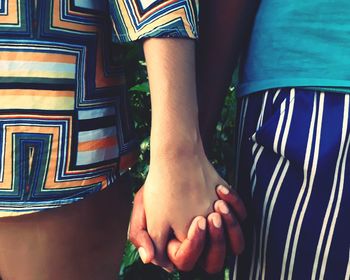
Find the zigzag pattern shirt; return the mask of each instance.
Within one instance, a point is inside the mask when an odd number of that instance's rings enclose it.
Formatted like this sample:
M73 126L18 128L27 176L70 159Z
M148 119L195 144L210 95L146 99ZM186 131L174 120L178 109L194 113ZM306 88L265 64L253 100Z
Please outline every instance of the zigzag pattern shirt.
M0 212L1 216L17 215L57 207L83 199L87 195L104 189L116 181L121 172L131 166L135 159L137 142L134 137L127 104L125 78L122 65L118 60L118 50L112 43L112 36L115 42L126 42L149 37L174 37L197 38L196 15L196 5L190 0L115 0L0 0Z

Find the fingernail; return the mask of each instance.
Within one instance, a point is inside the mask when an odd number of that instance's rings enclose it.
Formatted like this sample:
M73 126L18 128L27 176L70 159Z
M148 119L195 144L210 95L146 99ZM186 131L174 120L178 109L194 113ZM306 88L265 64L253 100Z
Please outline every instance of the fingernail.
M229 212L229 210L225 203L222 201L219 203L219 208L221 213L226 214L230 213Z
M147 254L144 248L142 247L141 246L138 250L139 255L143 263L146 263L147 259Z
M171 273L175 270L174 269L166 267L162 267L162 270L163 268L166 272Z
M202 219L199 219L198 223L198 227L202 230L205 230L206 228L206 220L204 218L200 218Z
M196 217L192 222L188 232L188 239L193 239L196 235L197 227L199 227L199 222L201 219L201 217Z
M212 219L213 225L217 228L221 228L222 223L220 215L213 215Z
M220 185L219 184L218 189L221 193L225 195L229 194L229 189L226 187L222 185Z

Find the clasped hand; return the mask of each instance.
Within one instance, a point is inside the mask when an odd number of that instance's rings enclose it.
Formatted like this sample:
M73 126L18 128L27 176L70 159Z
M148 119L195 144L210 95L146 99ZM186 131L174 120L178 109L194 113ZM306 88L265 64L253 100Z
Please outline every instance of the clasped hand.
M241 221L245 220L246 211L242 202L235 192L227 187L227 183L221 178L203 153L181 158L163 158L151 163L149 173L144 185L138 192L135 197L129 232L129 240L138 248L140 256L144 263L152 262L168 270L173 270L174 266L178 269L184 271L190 271L198 263L209 273L217 273L223 268L227 247L237 256L244 250L244 240L240 225Z

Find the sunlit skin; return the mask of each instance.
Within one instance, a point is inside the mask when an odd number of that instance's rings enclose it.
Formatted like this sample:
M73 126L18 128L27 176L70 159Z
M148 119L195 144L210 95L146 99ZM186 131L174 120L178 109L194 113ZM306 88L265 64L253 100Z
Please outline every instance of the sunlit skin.
M150 84L152 108L151 155L149 173L144 185L144 201L148 232L155 246L155 257L160 265L166 265L167 259L165 250L169 235L172 231L180 242L186 238L190 224L194 217L201 215L206 217L213 209L214 202L218 199L215 191L216 185L228 185L217 173L207 159L203 147L199 131L195 76L195 59L194 54L195 42L191 40L167 39L149 39L144 44L144 49Z
M149 77L152 107L151 152L150 169L141 194L142 198L135 199L134 214L136 206L140 207L141 199L144 206L144 218L138 218L133 214L130 231L130 238L139 248L140 255L145 262L152 262L171 270L174 265L183 270L192 269L203 250L209 257L217 256L222 265L225 253L220 258L218 252L224 253L225 244L223 220L228 230L234 253L240 253L244 246L244 239L237 219L227 205L223 201L215 202L220 199L215 189L220 185L228 186L226 182L220 177L206 157L199 131L197 98L195 74L195 45L193 40L167 39L149 39L144 42L144 49ZM240 199L234 199L241 204L237 209L242 212L239 216L245 216L245 209ZM204 266L210 271L215 269L211 268L210 258L204 258ZM211 240L205 241L205 235L208 229L211 234ZM189 257L193 256L193 261L189 264L183 261ZM172 233L176 238L169 242Z
M223 268L226 250L232 252L236 255L240 254L244 248L244 241L239 222L243 222L246 217L246 211L242 202L235 192L220 185L217 189L217 194L219 199L215 203L216 212L211 213L207 218L207 230L201 230L198 225L199 219L205 219L202 217L196 217L192 222L187 236L181 243L177 238L172 238L167 245L167 253L171 263L164 267L169 271L175 267L180 270L185 271L189 271L193 269L195 265L201 265L203 269L209 273L217 273ZM151 262L157 263L153 243L147 231L146 219L143 201L143 194L144 188L142 187L137 193L134 199L134 206L131 219L129 234L129 239L139 250L140 257L145 264ZM226 205L229 212L224 211Z

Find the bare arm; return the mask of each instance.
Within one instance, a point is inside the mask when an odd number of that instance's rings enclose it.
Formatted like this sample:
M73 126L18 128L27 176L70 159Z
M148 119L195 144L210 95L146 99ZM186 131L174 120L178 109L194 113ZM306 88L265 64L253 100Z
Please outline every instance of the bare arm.
M187 233L191 220L198 215L206 215L213 211L213 202L217 199L215 188L219 183L227 185L217 174L204 155L202 142L199 136L198 119L198 112L196 96L194 57L194 42L189 40L169 39L150 39L145 42L144 47L148 68L151 88L152 108L151 159L150 173L146 181L144 190L145 216L148 232L154 243L155 253L152 248L152 244L148 243L147 249L148 255L147 261L154 258L159 265L170 266L163 252L170 233L172 230L180 241L188 238ZM201 45L209 39L210 45L201 47L199 57L205 57L200 63L201 70L199 77L205 82L200 84L200 98L204 100L201 112L207 112L200 117L209 116L208 120L202 118L207 125L203 127L209 136L210 127L214 127L224 94L231 77L234 61L234 54L230 53L234 47L226 41L234 40L228 36L226 40L220 34L220 40L215 42L218 31L212 32L209 26L213 23L212 27L232 24L223 19L228 16L221 14L219 22L214 24L215 17L209 18L202 27L203 32L207 28L208 33L202 38ZM242 250L244 242L242 234L237 232L237 227L233 236L239 236L240 241L233 245L234 252L238 253ZM229 11L220 1L215 1L224 11ZM214 53L223 51L219 57ZM200 252L191 258L196 259ZM213 66L219 67L218 72ZM211 9L209 4L205 9ZM136 229L133 235L137 236Z
M202 0L200 12L200 35L199 46L197 51L198 91L200 127L203 140L207 146L213 132L221 110L224 98L231 80L232 74L242 50L247 40L256 9L258 0L221 0L217 1L207 0Z
M183 39L155 39L146 40L144 44L144 50L146 59L150 85L152 109L151 150L151 161L160 157L179 156L179 153L184 153L185 156L202 152L202 142L199 134L198 113L198 109L196 93L195 70L195 41Z
M149 173L146 180L144 190L144 203L148 232L155 246L155 257L162 266L169 264L165 249L171 232L181 241L187 238L191 221L197 216L206 216L213 211L214 202L218 199L215 189L219 184L227 185L225 181L220 177L207 159L205 155L199 131L195 75L195 46L193 40L171 39L149 39L144 44L144 48L150 84L152 108L151 149L151 157ZM197 228L205 229L206 223L204 218L198 220Z
M130 229L130 239L140 250L140 254L145 262L151 261L164 267L172 267L165 254L165 247L169 239L174 237L168 234L173 232L182 243L173 238L168 247L168 253L171 260L179 268L184 270L191 269L198 259L203 249L205 233L202 229L205 224L205 219L200 217L208 215L213 209L214 201L218 199L215 188L219 184L226 184L215 171L205 156L201 139L199 135L198 112L196 96L194 50L194 42L190 40L172 39L149 39L144 44L151 89L152 108L151 161L150 171L143 189L137 194ZM208 249L204 265L207 272L215 272L221 269L224 260L225 244L219 214L211 213L208 219L208 226L212 243ZM242 251L244 244L244 240L238 224L232 221L236 219L232 213L224 213L215 206L215 210L222 214L227 229L232 250L236 255ZM244 205L236 197L232 206L240 220L244 219L245 214ZM216 220L217 228L213 222L214 216ZM145 206L145 212L143 212L143 201ZM200 216L193 220L196 215ZM219 193L219 198L223 199Z

